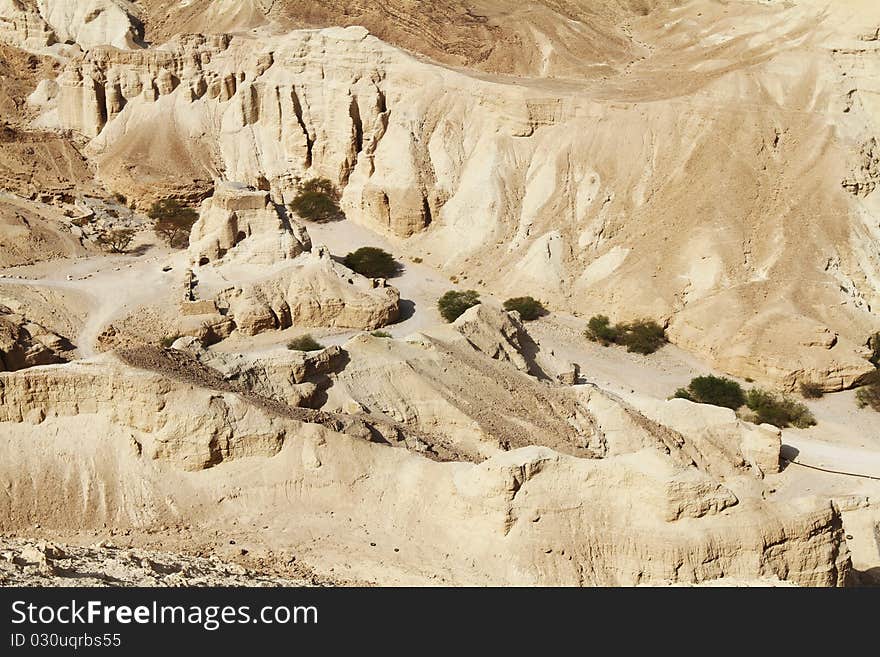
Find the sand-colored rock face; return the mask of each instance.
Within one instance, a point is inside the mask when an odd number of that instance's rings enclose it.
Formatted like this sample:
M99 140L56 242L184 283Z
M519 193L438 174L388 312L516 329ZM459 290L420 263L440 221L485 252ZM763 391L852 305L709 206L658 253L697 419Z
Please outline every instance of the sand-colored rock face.
M731 411L666 397L697 374L730 372L790 391L806 380L829 392L851 386L871 370L864 341L878 327L880 140L880 10L869 0L796 0L784 3L647 0L430 2L199 0L0 0L0 303L0 533L0 583L61 584L71 572L99 585L97 561L120 582L147 584L277 583L292 560L342 583L520 585L648 585L762 582L830 586L870 581L875 567L873 485L815 469L873 468L864 446L876 425L848 393L807 401L820 423L808 430L754 426ZM673 344L648 357L586 342L585 318L599 312L619 322L643 316L663 323ZM190 555L236 544L234 557L265 555L273 577L189 558L36 544L30 538L79 541L95 532ZM142 222L144 209L162 197L201 207L186 251L169 248ZM305 226L286 208L307 179L328 178L338 189L346 220ZM343 254L364 245L385 248L402 266L391 281L360 276L341 264ZM483 301L450 324L441 322L435 300L451 287L479 289ZM532 323L502 310L501 299L528 294L541 299L551 313ZM100 254L95 237L110 226L137 229L130 252ZM289 350L290 338L308 331L330 347L311 352Z
M849 179L871 179L874 148L850 148L877 138L870 94L878 75L870 60L873 42L859 39L867 26L818 18L812 6L749 6L735 19L703 4L682 11L694 25L704 26L711 36L696 38L701 29L665 30L672 16L661 7L633 27L656 51L643 62L588 84L488 79L418 61L356 27L290 32L283 36L185 37L148 52L121 52L97 48L70 62L59 82L56 123L94 137L89 148L105 180L148 195L150 186L211 179L221 169L228 178L254 185L269 184L275 201L288 200L302 177L324 175L344 188L343 205L350 218L407 240L408 248L432 256L452 273L466 269L505 295L530 291L563 308L669 321L674 342L702 354L727 371L790 388L811 379L831 390L851 386L869 371L861 347L876 324L871 314L880 268L868 249L872 190L867 182L853 192ZM810 79L811 92L794 81ZM773 44L793 43L791 53ZM841 67L859 74L841 77ZM683 43L691 54L681 60Z
M39 518L44 527L111 522L120 526L145 527L173 511L179 522L197 518L220 528L257 502L277 520L290 519L302 532L332 509L339 515L367 522L374 540L407 547L381 563L354 536L343 531L321 539L319 565L327 565L345 550L356 573L404 583L421 582L431 572L454 584L621 584L704 581L724 576L747 579L776 577L807 585L841 584L848 564L837 511L829 504L812 501L779 507L756 499L740 500L696 470L677 465L653 448L598 461L564 456L546 448L528 447L497 455L481 463L437 463L403 449L394 450L254 407L244 399L182 383L151 373L138 373L107 363L44 368L0 376L2 476L12 493L0 502L3 529L14 529ZM52 411L44 417L27 422L38 408ZM185 471L211 468L196 478ZM92 495L95 485L102 491L100 501Z
M227 304L239 330L251 336L266 330L283 329L291 326L316 327L326 326L343 328L376 329L392 323L399 317L399 292L381 279L367 279L334 262L326 251L318 250L303 255L270 275L222 294L222 301Z
M219 275L222 280L238 282L234 287L225 287L216 295L217 303L230 311L227 316L238 331L248 335L294 326L375 329L396 321L399 314L399 292L383 280L366 278L333 261L325 247L314 248L306 228L288 215L284 208L273 203L266 192L253 190L239 184L219 183L212 196L203 203L199 219L191 230L189 253L198 276L206 278ZM208 299L196 300L194 296L186 305L204 304Z
M292 223L289 218L283 218L265 192L242 189L229 184L221 184L215 187L214 194L203 203L199 219L192 228L189 251L195 264L207 264L223 258L225 262L240 261L255 265L270 265L280 261L293 258L311 249L311 243L304 227Z
M476 349L493 358L512 363L519 370L528 371L529 366L522 354L521 336L524 328L516 317L501 310L487 307L486 304L479 304L464 312L453 324L456 330L464 336Z
M3 0L0 4L0 15L4 19L0 25L0 40L37 52L44 52L55 46L54 50L64 50L59 46L75 44L85 49L101 45L110 45L124 49L137 47L142 34L142 27L136 17L139 12L137 6L127 0L78 0L74 2L67 0Z
M59 363L67 360L63 352L70 350L70 345L62 338L39 324L30 321L24 316L14 313L7 307L0 305L0 371L13 371L35 366Z
M173 461L177 466L187 470L200 470L231 458L252 454L272 455L278 451L286 434L284 424L259 409L246 404L237 395L178 385L148 373L131 374L118 367L71 365L70 369L35 369L30 377L6 378L0 381L0 394L3 400L2 422L31 422L35 417L37 426L46 418L97 415L128 431L127 448L148 458ZM192 410L200 406L207 410L194 417Z
M86 547L63 545L42 541L29 541L0 538L0 586L70 586L83 587L156 586L308 586L316 582L302 578L267 577L235 563L225 562L218 558L196 558L164 552L122 549L108 542Z

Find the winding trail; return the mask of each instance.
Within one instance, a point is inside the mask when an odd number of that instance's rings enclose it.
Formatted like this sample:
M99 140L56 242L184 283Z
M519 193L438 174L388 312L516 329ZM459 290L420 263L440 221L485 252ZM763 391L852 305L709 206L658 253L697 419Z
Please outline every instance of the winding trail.
M89 304L83 325L74 340L80 359L90 358L98 354L96 344L101 333L115 318L153 300L159 300L166 291L169 283L162 270L165 264L179 265L182 258L186 257L185 252L174 253L157 249L156 255L129 256L97 256L67 261L52 261L51 275L41 275L45 263L16 269L27 271L33 270L41 273L29 273L27 277L21 278L0 274L0 288L7 285L72 291L87 299Z

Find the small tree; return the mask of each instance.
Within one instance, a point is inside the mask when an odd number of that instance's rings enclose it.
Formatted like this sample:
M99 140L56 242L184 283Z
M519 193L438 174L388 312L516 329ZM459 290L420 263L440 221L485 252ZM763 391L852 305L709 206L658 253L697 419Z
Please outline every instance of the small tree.
M445 293L438 301L438 308L441 315L446 321L450 323L454 321L469 308L479 304L479 293L473 290L463 291L458 291L452 290Z
M346 267L364 276L372 278L388 278L398 271L399 265L392 255L379 248L366 246L348 254L343 261Z
M181 204L177 199L164 199L154 203L148 212L148 216L154 220L154 230L171 248L187 248L189 241L189 235L192 227L198 218L198 213L193 209Z
M589 320L585 336L589 339L607 346L611 344L626 346L628 351L647 355L655 352L667 342L664 328L652 320L636 320L630 323L619 323L612 326L608 317L603 315L596 315Z
M715 405L736 410L745 404L745 395L740 384L726 377L718 377L709 375L694 378L687 387L677 390L674 396L699 403Z
M874 383L859 388L856 392L856 398L858 406L861 408L869 407L875 411L880 412L880 384Z
M317 351L325 348L309 334L307 334L302 336L295 338L288 342L287 347L289 350L300 351Z
M792 399L759 389L755 388L748 391L746 395L746 403L748 407L754 414L754 422L761 424L766 423L781 428L792 426L798 428L805 428L816 424L815 418L805 405Z
M320 223L324 223L338 219L341 213L338 201L339 197L335 188L329 180L322 178L316 178L303 182L299 192L288 207L304 220Z
M530 296L509 298L504 302L503 306L506 311L517 311L523 321L533 321L548 313L541 302Z
M646 355L654 353L667 342L664 328L652 320L637 320L631 323L614 327L619 333L618 343L627 347L627 351Z
M619 331L617 327L611 326L610 319L604 315L594 315L589 321L585 336L589 339L605 346L616 343L619 338Z
M131 244L135 237L136 233L135 229L112 229L100 233L97 239L97 243L105 249L115 253L125 253Z

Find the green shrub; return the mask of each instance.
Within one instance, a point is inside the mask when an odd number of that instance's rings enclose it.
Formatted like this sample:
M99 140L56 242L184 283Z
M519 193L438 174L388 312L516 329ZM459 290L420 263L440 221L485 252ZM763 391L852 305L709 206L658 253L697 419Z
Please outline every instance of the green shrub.
M755 414L754 421L759 424L767 423L780 428L792 426L798 428L805 428L816 424L815 418L805 405L792 399L759 389L755 388L748 391L746 395L746 405Z
M874 383L859 388L856 392L856 399L859 407L862 408L869 407L876 411L880 412L880 384Z
M399 270L399 265L392 255L379 248L369 246L360 248L348 254L343 261L346 267L364 276L372 278L389 278Z
M506 311L517 311L523 321L533 321L548 313L541 302L529 296L506 299L503 306Z
M799 387L800 392L803 397L809 399L816 399L824 397L824 390L820 385L812 382L802 382Z
M588 327L585 333L586 337L591 340L602 344L605 346L616 343L620 335L617 327L610 324L610 320L607 316L601 315L596 315L591 318L588 323Z
M160 344L163 348L168 349L181 337L177 334L173 335L166 336L161 339Z
M634 322L616 327L620 334L617 342L627 347L627 351L647 355L655 352L667 342L664 328L652 320L636 320Z
M325 348L309 334L307 334L302 336L295 338L288 342L287 347L289 350L302 351L317 351Z
M147 214L154 222L154 230L171 248L186 248L189 244L189 237L192 227L198 218L198 213L193 209L182 204L177 199L164 199L154 203Z
M674 397L686 399L694 402L719 406L736 410L742 406L746 401L745 395L739 383L728 378L709 375L694 378L687 387L677 390Z
M338 219L342 215L338 202L338 194L331 181L321 178L304 181L297 195L292 201L289 206L291 210L304 220L320 223L324 223Z
M377 338L382 338L386 339L394 337L389 333L385 331L373 331L370 335Z
M453 322L468 309L480 303L479 298L479 293L473 290L463 291L458 291L452 290L445 293L438 301L438 308L441 315L447 322Z
M595 315L589 321L585 336L589 339L607 346L611 344L626 346L628 351L647 355L655 352L667 342L664 328L652 320L637 320L630 323L619 323L612 326L608 317L603 315Z

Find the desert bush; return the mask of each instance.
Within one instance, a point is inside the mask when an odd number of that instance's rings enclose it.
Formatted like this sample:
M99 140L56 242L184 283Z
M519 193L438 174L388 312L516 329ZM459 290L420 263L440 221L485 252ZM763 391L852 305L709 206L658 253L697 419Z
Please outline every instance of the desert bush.
M607 346L611 344L626 346L628 351L647 355L655 352L667 342L664 328L654 321L642 319L627 323L618 323L612 326L608 317L603 315L595 315L589 321L585 336L589 339Z
M154 220L154 230L171 248L186 248L189 244L189 237L192 227L198 218L198 213L193 209L182 204L177 199L164 199L154 203L147 213L150 218Z
M177 334L169 335L164 337L160 340L160 344L163 348L168 349L181 337Z
M541 302L530 296L508 298L503 304L505 311L517 311L523 321L533 321L548 313Z
M746 393L746 405L754 414L754 421L759 424L767 423L780 428L792 426L798 428L805 428L816 424L815 418L805 405L786 396L782 396L757 388L753 388Z
M373 331L370 335L377 338L383 338L385 339L392 338L391 334L385 331Z
M800 392L803 397L809 399L816 399L824 397L824 390L820 385L812 382L802 382L799 387Z
M445 293L438 301L438 308L441 315L447 322L453 322L468 309L480 303L479 298L479 293L473 290L463 291L458 291L452 290Z
M329 180L322 178L317 178L304 181L297 195L289 205L290 209L303 219L309 221L317 223L325 223L340 218L341 212L338 201L338 193L333 185Z
M113 229L102 232L97 238L97 242L101 247L114 253L125 253L128 249L135 237L136 233L134 229L126 229Z
M379 248L366 246L349 253L344 259L345 266L361 275L373 278L389 278L399 270L399 265L392 255Z
M287 344L288 350L301 351L317 351L325 348L309 334L306 334L290 340Z
M715 405L736 410L745 404L746 400L745 395L739 383L728 378L709 375L694 378L687 387L678 389L674 396L699 403Z
M617 329L621 332L617 342L627 347L627 351L647 355L655 352L667 342L664 328L652 320L637 320L628 324L618 325Z
M880 384L875 383L858 388L856 392L856 397L857 403L860 408L864 408L868 407L876 411L880 412Z
M611 326L609 317L602 315L596 315L591 318L588 323L588 327L585 333L586 337L591 340L602 344L606 346L616 343L619 337L619 333L616 326Z
M412 260L413 263L419 264L423 262L423 259L420 257L413 257Z

